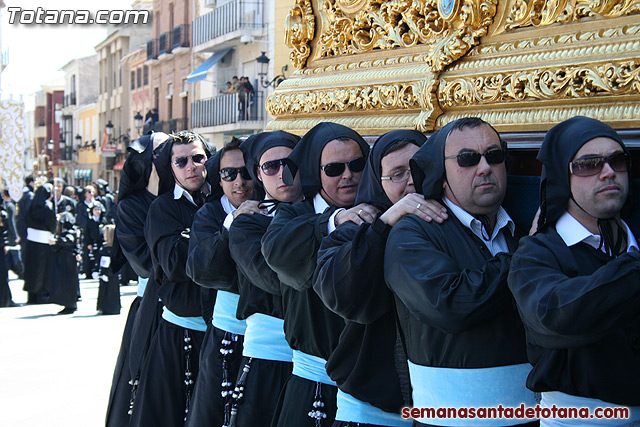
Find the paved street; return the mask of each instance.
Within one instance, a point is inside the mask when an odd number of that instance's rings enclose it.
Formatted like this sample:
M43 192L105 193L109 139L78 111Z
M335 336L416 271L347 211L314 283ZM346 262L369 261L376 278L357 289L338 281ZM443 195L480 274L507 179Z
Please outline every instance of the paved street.
M82 301L78 302L78 311L71 315L55 315L62 307L51 304L25 306L13 308L0 308L0 427L73 427L103 426L111 381L124 325L129 307L135 297L137 286L121 287L122 311L120 315L97 315L96 308L98 282L94 280L81 280ZM22 281L11 279L10 283L15 303L26 303L26 293L22 291Z

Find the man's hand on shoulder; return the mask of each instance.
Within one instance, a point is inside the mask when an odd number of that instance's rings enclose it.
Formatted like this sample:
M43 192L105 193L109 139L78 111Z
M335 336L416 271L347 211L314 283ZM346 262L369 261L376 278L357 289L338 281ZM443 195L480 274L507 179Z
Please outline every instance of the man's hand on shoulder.
M380 220L391 226L395 225L404 215L413 214L428 222L435 221L438 223L444 222L448 217L446 208L436 201L432 199L427 200L421 195L416 193L412 193L405 196L397 202L382 215L381 214Z

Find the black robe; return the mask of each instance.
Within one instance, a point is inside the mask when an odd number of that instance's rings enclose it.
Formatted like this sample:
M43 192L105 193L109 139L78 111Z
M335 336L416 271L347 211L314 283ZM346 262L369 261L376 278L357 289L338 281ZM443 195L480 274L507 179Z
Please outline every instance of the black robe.
M352 222L347 222L323 239L318 255L318 263L314 279L314 288L327 307L344 318L346 323L338 344L327 363L327 372L341 390L362 401L367 402L385 411L399 414L403 403L399 377L396 368L395 356L397 332L393 295L385 284L383 267L386 239L391 228L377 219L373 225L366 223L358 226Z
M273 218L269 216L258 214L251 215L243 214L234 219L229 232L229 246L231 255L235 261L240 274L239 284L240 296L238 307L238 318L245 319L256 312L283 319L283 313L281 285L277 275L267 264L261 252L261 240Z
M99 288L97 302L97 310L106 315L120 314L121 308L119 281L118 274L111 271L109 267L111 262L111 254L113 247L109 246L103 246L100 250L97 257L99 282ZM106 259L108 259L109 265L107 265Z
M200 375L195 385L186 425L195 427L204 425L221 426L224 422L225 415L230 416L229 396L222 396L223 388L221 384L225 375L232 387L235 382L235 377L240 367L243 341L241 336L232 334L211 325L212 316L218 290L239 294L236 266L229 252L228 233L222 224L227 215L219 199L211 195L209 200L199 209L194 218L189 241L189 253L186 265L186 272L201 288L202 315L208 325L200 355ZM228 352L224 357L224 364L220 352L223 340L229 341Z
M26 240L25 256L24 261L25 266L24 281L24 290L30 293L42 296L48 294L51 280L51 268L53 260L53 248L47 243L42 243ZM47 200L41 201L38 197L34 197L27 214L26 221L28 228L47 231L55 233L57 222L53 204Z
M12 295L8 282L8 272L3 249L8 243L9 230L8 223L9 219L5 211L3 209L0 213L2 219L0 222L0 307L8 307L13 304Z
M640 258L640 252L628 252L614 259L582 242L568 248L553 226L547 227L544 232L522 239L520 246L513 256L509 278L509 286L514 295L525 326L529 359L534 366L526 385L533 391L560 391L572 395L598 399L619 405L640 406Z
M507 286L507 278L511 257L511 253L499 253L493 256L483 242L468 229L453 214L442 224L428 223L413 215L405 215L392 229L387 241L384 266L385 279L395 295L399 321L410 362L424 366L454 368L484 368L527 363L524 329L517 312L513 298ZM504 233L510 251L514 251L518 241L508 233Z
M76 256L79 252L77 245L76 230L75 226L69 226L57 236L57 242L53 247L54 254L51 271L50 302L61 305L68 308L76 308L77 294L79 283ZM64 222L61 226L65 227Z
M262 239L262 252L269 267L276 272L281 282L281 289L284 306L284 325L285 335L291 348L327 360L335 348L345 323L343 319L326 308L312 288L313 274L315 270L317 253L323 238L327 235L327 223L335 208L330 208L321 214L316 214L311 199L291 205L280 205L277 212Z
M198 357L204 336L204 332L178 326L162 319L152 341L140 375L140 383L134 404L131 422L133 426L170 425L181 425L185 416L193 386L198 376L199 364ZM145 238L150 248L153 265L153 277L159 286L158 294L165 308L180 317L201 317L200 287L188 277L185 270L188 252L189 234L197 207L184 197L176 200L171 190L157 197L150 206L145 226ZM189 384L185 386L185 378L188 374Z
M64 212L68 212L75 216L76 212L76 201L66 195L62 195L59 201L53 203L55 204L56 214L62 213Z

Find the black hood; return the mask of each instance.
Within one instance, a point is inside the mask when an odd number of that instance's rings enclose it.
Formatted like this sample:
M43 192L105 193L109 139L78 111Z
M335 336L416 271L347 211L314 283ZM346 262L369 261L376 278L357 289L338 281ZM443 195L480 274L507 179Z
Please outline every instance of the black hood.
M342 138L349 138L355 141L359 146L364 157L367 158L369 151L369 147L365 140L356 132L349 128L339 124L328 122L323 122L315 126L304 135L288 157L283 172L283 180L288 185L293 185L295 175L299 171L304 194L311 198L321 190L320 171L320 162L322 152L327 143L335 139Z
M169 135L169 138L162 142L153 152L153 162L155 165L160 181L158 195L162 194L173 189L175 185L175 180L171 168L171 154L174 141L174 135ZM216 147L198 135L208 159L210 159L216 152Z
M376 207L384 212L393 205L387 196L382 186L381 179L382 174L381 163L383 156L391 145L401 140L408 140L420 147L424 144L427 139L425 135L418 131L414 130L394 130L384 134L378 138L372 148L365 167L358 189L355 205L362 203L367 203Z
M122 169L118 197L120 201L137 192L147 188L152 168L153 148L153 133L149 133L133 141L127 149L128 153L127 158Z
M554 224L566 210L568 201L572 198L569 176L569 164L582 146L589 141L598 137L608 137L618 142L627 154L629 153L622 140L615 130L608 125L595 119L578 116L562 122L548 131L541 146L537 159L543 164L540 187L541 213L539 224L543 227L550 224Z
M34 194L34 198L31 206L44 206L45 202L50 198L53 192L53 188L52 184L48 183L44 183L36 189Z
M224 151L220 150L213 154L213 156L209 157L205 164L207 171L207 181L210 185L210 192L208 198L219 198L223 195L223 191L220 185L220 177L219 173L220 169L220 159Z
M261 186L260 182L257 178L257 171L260 159L265 152L272 148L282 146L294 149L300 138L300 137L287 132L278 130L271 132L264 132L252 135L241 144L244 155L246 166L253 181L255 186Z
M456 122L454 121L441 128L434 132L410 160L410 165L416 191L421 194L427 199L441 200L443 193L443 185L445 177L444 157L446 140L449 133Z

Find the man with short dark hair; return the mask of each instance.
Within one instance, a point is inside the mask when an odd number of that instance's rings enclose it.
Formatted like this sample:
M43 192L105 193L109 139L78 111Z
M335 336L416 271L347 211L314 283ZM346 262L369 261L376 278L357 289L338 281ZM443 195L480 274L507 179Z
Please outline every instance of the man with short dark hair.
M65 181L61 178L54 178L53 181L54 195L53 200L56 212L58 214L65 212L70 212L75 218L76 205L75 201L69 197L63 194L66 185Z
M512 251L516 249L518 241L513 221L501 206L506 192L507 176L505 163L506 145L490 125L478 118L468 118L455 121L436 131L412 158L411 167L416 190L427 199L441 200L450 217L442 223L425 221L413 215L405 215L391 230L386 244L384 267L385 279L395 295L399 324L407 352L414 407L439 408L462 407L467 408L492 407L535 406L534 395L524 387L526 378L531 369L526 356L524 330L506 283ZM514 425L527 423L530 419L444 419L416 418L416 425Z
M527 380L527 385L532 391L541 392L541 407L590 408L592 415L596 407L604 408L629 407L629 418L621 420L581 419L541 419L542 426L637 425L640 421L640 256L636 239L623 219L629 201L630 175L630 154L619 135L610 126L597 120L584 117L574 117L555 126L545 136L538 157L542 163L541 208L537 235L524 238L513 256L509 278L509 286L514 295L526 329L528 356L534 367Z
M161 178L169 172L174 179L173 191L169 190L158 196L151 204L145 225L145 237L151 252L154 279L159 285L158 294L164 306L162 318L151 344L140 377L140 384L134 404L131 423L136 426L181 425L186 417L194 382L198 373L198 357L206 326L202 316L200 301L200 289L185 272L190 231L195 213L202 204L210 188L206 180L205 160L215 152L215 148L195 133L184 131L171 135L171 140L154 153L156 167Z

